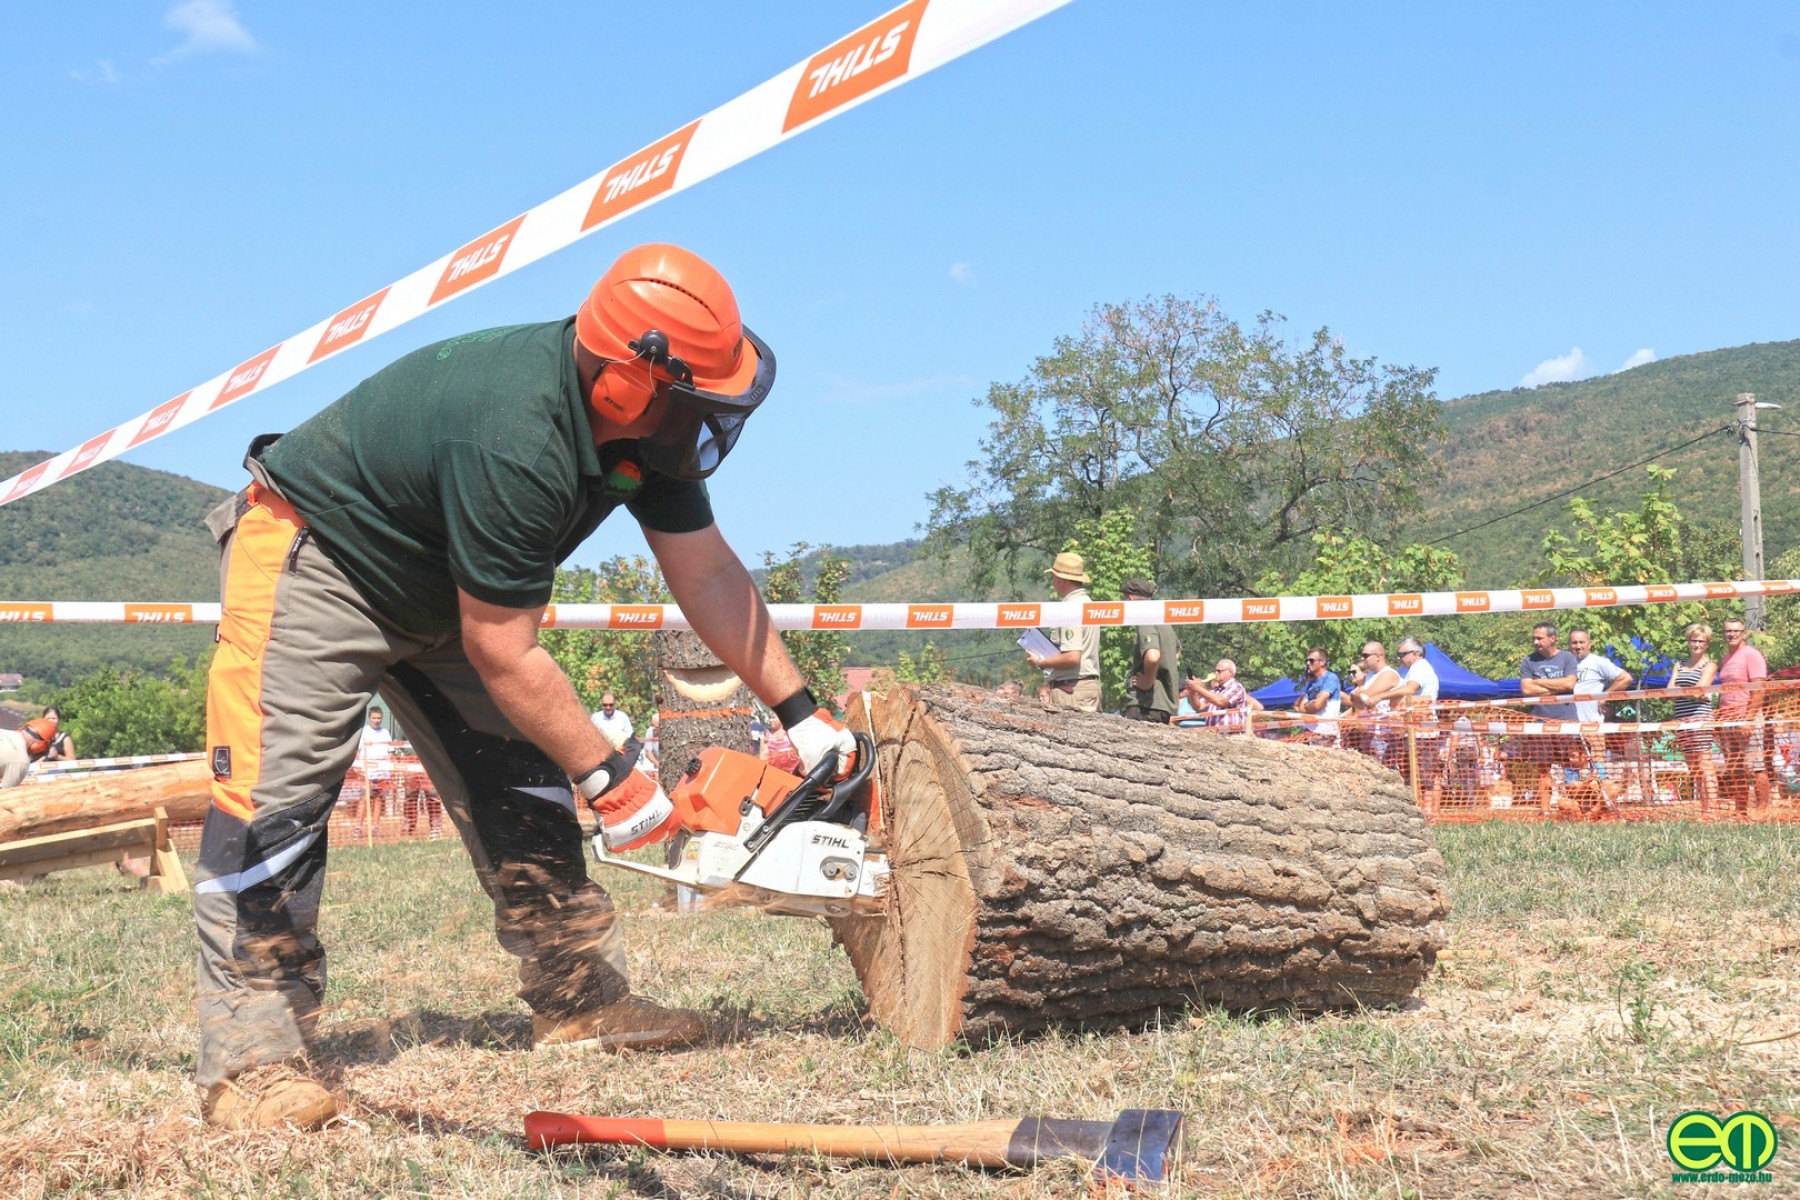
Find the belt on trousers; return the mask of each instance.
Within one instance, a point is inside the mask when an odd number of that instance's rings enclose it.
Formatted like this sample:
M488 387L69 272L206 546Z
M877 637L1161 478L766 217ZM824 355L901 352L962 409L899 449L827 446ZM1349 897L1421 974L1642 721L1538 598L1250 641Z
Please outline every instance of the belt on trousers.
M1054 680L1050 682L1050 686L1059 691L1070 693L1074 691L1079 682L1099 679L1099 675L1085 675L1074 679Z

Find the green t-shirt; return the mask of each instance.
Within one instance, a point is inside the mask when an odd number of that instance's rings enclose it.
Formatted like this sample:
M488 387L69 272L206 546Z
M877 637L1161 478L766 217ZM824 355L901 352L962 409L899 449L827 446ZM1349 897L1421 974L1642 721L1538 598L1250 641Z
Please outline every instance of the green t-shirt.
M401 630L432 637L459 627L458 587L486 603L530 609L550 600L555 569L621 502L646 529L687 533L713 524L705 485L640 471L641 487L618 469L635 451L635 442L594 443L572 351L573 317L561 321L490 329L423 347L381 370L268 448L262 459L275 483L363 596Z
M1146 650L1155 648L1161 656L1150 689L1131 690L1130 701L1141 708L1173 714L1177 703L1176 672L1180 657L1180 644L1174 627L1165 624L1138 627L1133 664L1134 673L1142 670Z

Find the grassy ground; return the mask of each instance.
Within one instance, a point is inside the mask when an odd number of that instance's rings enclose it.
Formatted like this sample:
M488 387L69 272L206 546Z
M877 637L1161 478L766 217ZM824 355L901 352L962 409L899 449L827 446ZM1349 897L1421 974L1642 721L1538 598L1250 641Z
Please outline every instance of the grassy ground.
M1013 1045L917 1053L863 1024L856 980L820 924L735 911L666 916L649 910L657 891L633 879L619 885L640 991L708 1011L715 1034L704 1049L671 1055L526 1054L530 1026L459 848L441 843L336 852L323 926L334 956L319 1064L349 1103L350 1120L322 1134L231 1135L200 1126L192 1090L191 941L185 899L149 897L106 870L68 872L0 903L0 1195L643 1197L1030 1197L1086 1194L1080 1166L1063 1163L1024 1176L944 1167L881 1168L775 1156L743 1159L592 1150L542 1155L522 1148L520 1118L531 1107L643 1116L846 1122L952 1122L1031 1114L1105 1120L1126 1106L1186 1111L1185 1163L1169 1195L1407 1197L1704 1195L1725 1185L1673 1185L1661 1135L1679 1112L1758 1110L1776 1119L1784 1144L1771 1166L1775 1184L1732 1194L1800 1195L1800 829L1648 824L1441 829L1455 905L1444 963L1409 1010L1306 1019L1177 1012L1160 1028L1130 1035L1054 1037Z

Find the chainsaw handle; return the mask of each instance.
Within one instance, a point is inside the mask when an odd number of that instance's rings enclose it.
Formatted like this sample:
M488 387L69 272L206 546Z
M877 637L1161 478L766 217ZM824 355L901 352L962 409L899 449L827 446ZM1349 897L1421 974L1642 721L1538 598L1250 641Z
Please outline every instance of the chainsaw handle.
M854 733L857 749L857 764L848 776L832 785L829 799L821 802L819 796L834 775L838 764L838 751L828 751L815 766L769 815L766 821L745 839L744 845L754 856L784 825L801 820L831 820L866 790L874 766L875 750L873 740L864 733Z
M832 821L865 790L874 765L875 747L870 735L858 732L853 734L857 749L856 765L847 776L832 785L831 799L810 819ZM837 754L830 751L819 767L835 766Z

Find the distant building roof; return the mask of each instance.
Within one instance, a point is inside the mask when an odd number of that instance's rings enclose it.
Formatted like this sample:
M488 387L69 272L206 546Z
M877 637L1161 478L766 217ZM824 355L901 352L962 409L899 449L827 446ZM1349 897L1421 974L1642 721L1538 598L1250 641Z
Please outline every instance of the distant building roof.
M0 691L16 691L22 686L23 676L19 673L0 673Z
M873 676L875 668L867 667L847 667L843 669L845 681L845 690L836 699L836 705L840 711L844 709L849 697L867 689Z

